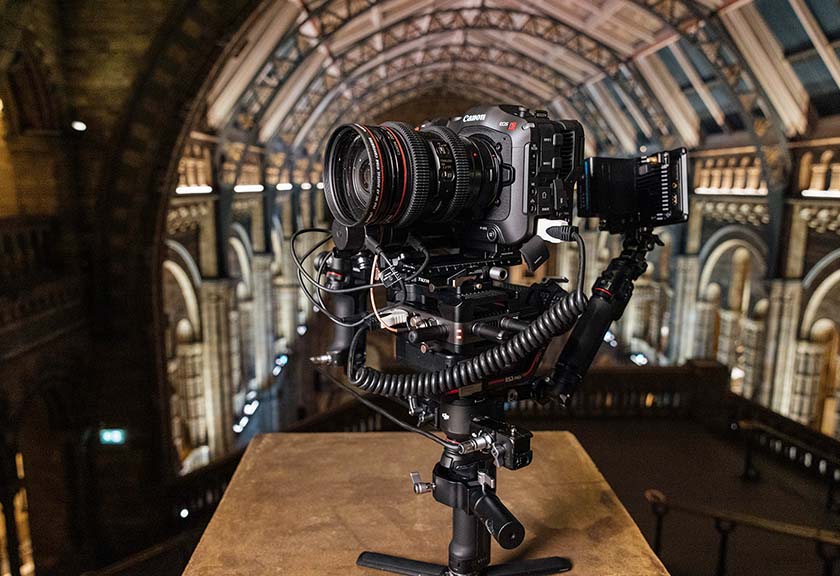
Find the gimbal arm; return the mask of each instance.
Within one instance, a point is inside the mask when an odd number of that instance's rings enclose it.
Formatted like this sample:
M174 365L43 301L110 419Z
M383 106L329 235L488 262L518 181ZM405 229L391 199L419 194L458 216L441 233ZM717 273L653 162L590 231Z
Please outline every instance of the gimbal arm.
M612 322L621 318L633 292L633 284L647 269L646 256L660 240L650 230L644 229L625 236L622 253L611 261L607 268L596 281L586 308L576 324L559 357L545 390L547 396L563 402L577 390L588 370Z

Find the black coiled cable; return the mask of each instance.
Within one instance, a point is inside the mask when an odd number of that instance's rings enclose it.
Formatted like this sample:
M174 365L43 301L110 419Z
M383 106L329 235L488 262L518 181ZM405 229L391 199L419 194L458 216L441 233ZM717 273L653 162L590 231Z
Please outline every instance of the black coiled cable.
M384 373L365 365L349 374L351 383L368 392L385 396L402 397L417 395L430 396L443 393L483 381L510 366L528 358L546 346L552 338L569 331L586 307L588 301L582 288L566 295L530 323L528 327L508 340L452 367L432 372L405 374ZM351 349L351 363L354 356Z
M552 229L555 236L565 241L575 240L579 251L579 276L576 290L564 296L529 324L527 328L519 332L508 340L469 359L448 368L431 372L404 374L384 373L366 366L356 368L356 349L361 337L369 328L369 324L364 324L355 334L350 345L347 368L348 381L356 386L370 393L393 397L426 396L441 394L483 381L497 374L506 368L530 357L547 346L550 340L569 331L589 304L583 288L586 260L585 245L576 227L563 226Z

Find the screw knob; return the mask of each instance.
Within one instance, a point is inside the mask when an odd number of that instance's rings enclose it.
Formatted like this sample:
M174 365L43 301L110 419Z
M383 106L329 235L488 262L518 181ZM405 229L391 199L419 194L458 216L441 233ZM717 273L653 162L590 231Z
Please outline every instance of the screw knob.
M425 482L421 481L421 477L419 472L415 471L410 472L410 479L411 479L414 491L416 495L432 492L434 489L434 483Z

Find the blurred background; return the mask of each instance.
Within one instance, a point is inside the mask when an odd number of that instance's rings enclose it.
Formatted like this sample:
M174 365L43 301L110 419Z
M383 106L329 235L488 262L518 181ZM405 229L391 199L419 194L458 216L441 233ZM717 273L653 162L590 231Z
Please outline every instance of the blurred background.
M683 145L691 150L691 222L666 230L625 314L608 335L587 385L568 410L522 402L510 406L511 417L534 429L569 429L576 433L673 574L781 574L828 574L838 548L812 533L791 535L779 520L838 531L840 486L840 6L836 0L261 0L32 1L0 1L0 330L0 567L4 575L179 574L251 437L267 431L385 430L382 420L353 403L305 360L328 342L332 331L300 294L288 250L290 234L303 226L329 226L320 167L325 139L339 123L396 119L416 124L432 117L459 115L477 103L517 103L584 123L588 155L634 156ZM597 222L583 221L590 283L620 247L620 239L597 231ZM514 270L515 282L575 274L576 247L560 245L536 275ZM660 526L643 492L660 488L675 504ZM383 341L371 350L371 362L388 363L394 351ZM727 541L732 512L745 515Z

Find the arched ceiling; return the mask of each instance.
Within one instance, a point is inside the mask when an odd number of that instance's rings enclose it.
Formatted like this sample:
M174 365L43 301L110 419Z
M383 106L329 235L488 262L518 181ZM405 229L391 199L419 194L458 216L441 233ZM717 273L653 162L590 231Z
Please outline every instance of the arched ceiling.
M459 1L454 2L387 0L380 2L328 2L298 7L298 17L292 21L295 3L267 8L253 29L262 33L269 29L276 40L279 28L263 24L268 19L286 26L273 51L266 52L266 41L257 33L249 40L254 49L228 65L236 74L222 74L220 80L227 88L212 90L208 118L211 128L247 132L259 125L250 140L296 150L303 144L306 119L325 107L340 93L349 93L349 84L365 81L364 75L377 74L377 68L398 61L408 66L438 58L452 67L473 63L476 50L455 50L458 45L490 48L506 57L492 63L486 54L482 62L510 77L509 92L517 85L540 97L536 107L569 111L587 122L605 151L632 153L636 150L636 121L640 120L644 139L657 142L667 129L668 120L633 67L632 55L657 38L665 27L654 18L644 18L645 10L626 2L604 2L603 6L584 1L531 3L515 0L500 2ZM637 119L606 122L597 101L597 90L585 85L611 76ZM255 74L253 61L262 59L266 62ZM659 134L651 128L650 116L655 116ZM629 18L638 24L628 28L622 21ZM229 94L239 92L238 101ZM445 45L454 49L437 50Z
M517 102L584 123L590 153L627 155L679 145L695 148L709 136L743 134L754 147L770 190L770 213L780 222L782 198L790 163L787 138L805 135L815 114L809 98L820 98L821 110L836 113L825 93L840 95L840 62L826 34L840 37L840 29L829 14L809 11L813 0L333 0L266 0L244 27L207 97L206 128L220 136L216 164L236 165L233 182L238 179L246 154L228 154L228 146L259 145L287 162L317 164L327 134L339 123L368 120L403 102L444 91L473 100ZM815 80L797 66L794 58L817 58L812 54L793 53L796 44L774 18L787 18L807 42L809 38L827 71Z

